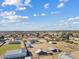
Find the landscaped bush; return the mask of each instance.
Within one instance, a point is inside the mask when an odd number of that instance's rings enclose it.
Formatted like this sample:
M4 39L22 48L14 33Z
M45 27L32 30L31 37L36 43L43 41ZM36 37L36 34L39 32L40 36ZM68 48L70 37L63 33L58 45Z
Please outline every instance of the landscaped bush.
M59 38L57 38L56 41L61 41L61 39Z
M11 42L8 44L21 44L21 42Z
M75 42L67 40L66 39L66 43L74 44L73 43Z
M75 43L73 44L77 44L79 43Z

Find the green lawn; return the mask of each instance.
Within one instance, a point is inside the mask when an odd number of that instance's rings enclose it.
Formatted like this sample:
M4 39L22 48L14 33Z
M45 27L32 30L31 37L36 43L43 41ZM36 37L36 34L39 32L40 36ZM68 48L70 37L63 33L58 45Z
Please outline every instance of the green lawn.
M0 55L5 53L7 51L11 50L15 50L21 48L20 45L21 44L12 44L8 45L5 45L1 47L0 48Z

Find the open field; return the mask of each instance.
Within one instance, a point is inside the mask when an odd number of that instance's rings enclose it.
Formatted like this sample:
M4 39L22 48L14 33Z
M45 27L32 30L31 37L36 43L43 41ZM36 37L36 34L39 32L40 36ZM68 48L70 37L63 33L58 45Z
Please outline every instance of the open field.
M50 44L46 43L40 44L34 44L34 48L30 48L28 49L32 52L33 56L38 57L35 53L36 50L40 48L43 49L48 49L50 47L56 47L61 50L63 51L61 52L71 52L69 53L74 52L77 50L74 48L70 48L76 45L72 44L73 45L63 42L57 42L57 44ZM60 53L54 53L53 55L45 56L39 56L40 59L58 59L58 54Z
M5 45L1 47L0 48L0 55L4 54L6 51L19 49L20 48L20 44L12 44L8 45Z

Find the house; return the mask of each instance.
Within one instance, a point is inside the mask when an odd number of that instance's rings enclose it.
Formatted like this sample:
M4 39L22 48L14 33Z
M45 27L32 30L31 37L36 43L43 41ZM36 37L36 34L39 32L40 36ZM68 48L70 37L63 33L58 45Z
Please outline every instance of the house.
M33 48L33 46L30 41L28 41L25 43L28 48Z
M30 57L25 57L25 59L33 59Z
M30 44L33 44L39 42L38 39L39 38L28 38L28 41L32 43Z
M21 42L21 40L12 38L11 37L8 41L9 43L7 44L20 44Z
M55 47L50 47L47 49L53 52L61 52L61 50Z
M55 41L49 41L49 44L57 44L57 42Z
M58 59L74 59L74 57L72 57L69 53L65 52L61 52L63 53L60 53Z
M74 40L79 41L79 38L73 37L69 37L70 40Z
M53 55L52 51L47 50L47 54L49 55Z
M41 55L53 55L52 51L47 50L37 49L39 50L35 51L36 54Z
M35 51L35 53L41 56L42 55L47 55L47 51L41 49L37 49L39 50Z

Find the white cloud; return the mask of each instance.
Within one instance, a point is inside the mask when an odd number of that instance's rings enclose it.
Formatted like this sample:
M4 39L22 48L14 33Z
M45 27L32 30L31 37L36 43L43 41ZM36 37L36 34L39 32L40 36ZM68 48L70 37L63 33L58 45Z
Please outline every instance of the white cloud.
M30 0L25 0L24 4L25 3L27 5L32 1Z
M64 30L69 29L69 30L72 29L70 30L77 29L78 28L79 30L78 24L79 26L79 17L73 17L69 18L63 22L61 22L61 23L56 25L57 29L61 28L60 29L60 30L63 29L61 30L66 29Z
M6 12L2 12L1 11L0 16L4 16L15 15L17 13L14 11L9 11L11 12L4 11Z
M79 24L79 22L73 22L73 24Z
M68 2L70 0L59 0L59 2Z
M3 20L5 24L6 21L9 22L20 22L25 21L23 20L29 18L26 16L22 16L24 17L16 15L15 15L13 16L6 16L5 18L9 20L4 20Z
M61 3L57 5L57 8L60 8L64 7L65 4L63 3Z
M26 7L17 7L16 11L17 10L22 11L26 9Z
M9 5L27 5L32 1L30 0L4 0L4 3L3 1L2 6Z
M17 12L13 11L9 11L11 12L4 11L6 12L1 12L0 16L1 18L0 23L11 23L22 22L29 18L28 16L21 16L14 14Z
M45 9L48 9L49 7L49 3L46 3L44 6Z
M79 17L74 17L70 18L66 21L64 22L67 24L76 24L77 23L78 25L79 21Z
M19 0L4 0L4 3L3 1L2 6L9 5L18 5L19 4Z
M46 16L46 14L45 13L41 13L41 16Z
M42 27L44 28L47 28L57 30L77 30L78 29L79 31L79 16L77 17L71 17L67 19L63 22L60 22L60 23L47 26Z
M37 16L36 12L34 15L33 13L33 16Z
M65 6L65 3L69 1L70 0L59 0L59 5L58 3L57 8L61 8Z
M57 15L61 12L57 11L52 11L51 14L53 15Z
M11 5L9 6L13 5L16 6L18 10L25 10L26 9L25 5L26 6L32 7L31 3L30 5L31 0L4 0L4 2L2 4L3 8L5 6Z
M33 16L46 16L46 14L44 13L34 13Z

